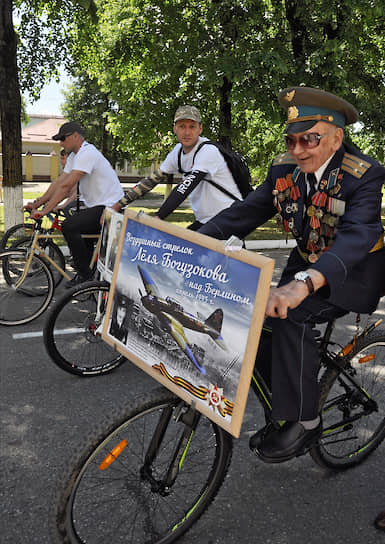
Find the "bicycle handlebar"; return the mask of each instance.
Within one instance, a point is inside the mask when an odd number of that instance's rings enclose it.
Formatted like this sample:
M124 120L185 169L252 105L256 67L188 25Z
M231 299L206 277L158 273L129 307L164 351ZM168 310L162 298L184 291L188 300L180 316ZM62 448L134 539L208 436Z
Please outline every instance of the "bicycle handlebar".
M32 212L33 208L29 207L28 205L23 206L23 210L29 214L31 220L35 221L40 228L42 224L44 217L46 217L52 222L50 230L58 229L57 230L61 231L60 220L65 218L65 214L61 209L56 212L49 212L44 216L39 211L35 212L35 216L32 218Z

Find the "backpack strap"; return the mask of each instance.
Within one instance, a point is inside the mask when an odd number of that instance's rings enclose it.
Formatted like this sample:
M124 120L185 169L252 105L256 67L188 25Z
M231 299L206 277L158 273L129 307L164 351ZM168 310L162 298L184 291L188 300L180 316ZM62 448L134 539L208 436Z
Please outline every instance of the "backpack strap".
M181 156L183 149L182 144L181 146L178 153L178 172L181 174L187 173L181 167ZM195 159L195 154L194 157Z
M225 188L213 181L206 178L204 178L200 181L206 181L226 195L232 199L239 201L240 199L234 195L229 191ZM192 171L188 172L184 171L181 166L181 155L184 148L181 146L178 153L178 172L181 174L188 174ZM206 141L201 142L195 152L193 158L193 165L195 160L196 155L202 147L206 144L211 144L215 146L215 143L209 140L204 140Z
M240 201L240 199L234 195L229 191L225 188L221 186L212 180L210 180L205 178L204 177L202 181L206 181L228 196L234 200Z

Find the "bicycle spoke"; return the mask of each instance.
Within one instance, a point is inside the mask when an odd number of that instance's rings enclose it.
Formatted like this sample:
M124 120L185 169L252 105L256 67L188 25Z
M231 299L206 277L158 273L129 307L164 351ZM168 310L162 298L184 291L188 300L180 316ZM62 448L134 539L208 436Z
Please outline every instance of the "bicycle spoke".
M67 293L56 302L47 318L44 329L44 341L48 352L54 362L64 370L79 375L98 375L112 370L118 366L126 359L102 340L101 334L109 287L108 283L100 282L93 282L85 286L81 286Z
M131 405L127 416L118 424L101 433L103 438L85 452L83 460L77 463L76 475L71 469L69 477L70 487L65 493L69 498L64 500L67 515L59 514L59 519L65 519L64 525L59 520L59 527L68 534L70 543L111 542L130 544L140 544L171 543L187 530L216 494L226 472L231 455L231 438L206 418L201 418L188 447L182 446L183 456L177 476L168 488L163 485L178 450L181 437L185 431L190 432L182 422L167 418L159 425L160 417L165 407L175 410L181 401L163 389L149 401L138 400L137 407ZM110 463L111 452L122 442L124 447L119 449L115 459ZM157 437L149 447L155 432ZM159 441L159 435L163 435L163 440ZM155 441L158 447L153 448Z
M348 356L345 363L346 374L340 373L333 368L327 369L321 381L321 396L324 400L331 390L333 396L325 402L322 412L324 431L319 446L315 448L312 454L316 461L332 468L347 468L360 462L376 448L385 437L385 333L380 330L376 330L361 339ZM334 441L334 436L339 436Z

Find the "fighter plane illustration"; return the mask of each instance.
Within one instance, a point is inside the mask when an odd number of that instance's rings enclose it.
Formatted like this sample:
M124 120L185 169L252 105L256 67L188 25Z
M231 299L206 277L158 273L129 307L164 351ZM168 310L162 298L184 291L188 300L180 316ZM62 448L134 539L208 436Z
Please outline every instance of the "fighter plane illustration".
M141 267L137 266L140 275L147 295L143 295L139 288L142 304L146 309L157 317L163 330L169 333L174 339L183 351L201 373L205 375L206 371L198 355L194 352L185 335L184 328L186 328L209 335L222 349L227 350L221 333L223 318L223 310L219 308L214 311L206 320L200 315L195 316L185 311L183 307L176 301L170 297L162 298L155 283L147 271Z

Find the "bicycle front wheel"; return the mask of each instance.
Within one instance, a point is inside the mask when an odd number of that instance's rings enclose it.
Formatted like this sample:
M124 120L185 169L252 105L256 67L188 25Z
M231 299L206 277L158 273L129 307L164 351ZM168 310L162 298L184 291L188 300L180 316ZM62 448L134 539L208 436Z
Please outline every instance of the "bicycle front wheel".
M323 434L317 446L310 452L315 461L321 465L330 468L340 470L352 467L360 463L378 447L385 437L385 331L376 329L357 342L353 349L341 362L346 374L334 368L327 368L320 381L321 400L320 404L323 421Z
M47 317L43 331L45 347L53 362L64 370L73 374L84 376L93 376L106 373L116 368L126 359L101 339L101 333L107 302L110 285L106 282L95 281L79 285L67 292L54 304Z
M46 255L52 259L61 269L64 273L65 271L66 263L65 258L59 246L50 239L40 239L39 244L44 251ZM17 249L25 249L31 247L33 239L30 235L30 237L21 238L13 244L12 248ZM55 287L57 287L64 278L63 274L58 270L47 260L46 261L47 265L50 269L52 273L54 279Z
M27 323L37 318L45 311L52 299L54 290L54 282L52 274L47 266L40 257L33 255L29 268L25 271L27 259L27 253L22 250L8 250L0 253L0 324L5 325L19 325Z
M55 509L50 521L53 542L80 543L92 544L116 542L130 544L168 544L174 542L193 525L214 498L225 476L231 459L232 445L231 436L202 415L194 432L188 424L183 423L180 410L184 403L167 390L158 388L111 416L82 450L80 457L71 463L62 486L54 500ZM189 437L178 465L178 470L168 488L163 485L165 479L169 480L169 470L175 459L175 452L179 447L181 436L187 427ZM159 425L163 425L163 433L159 432Z

